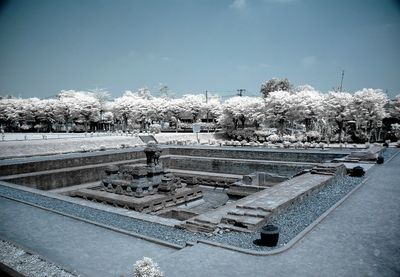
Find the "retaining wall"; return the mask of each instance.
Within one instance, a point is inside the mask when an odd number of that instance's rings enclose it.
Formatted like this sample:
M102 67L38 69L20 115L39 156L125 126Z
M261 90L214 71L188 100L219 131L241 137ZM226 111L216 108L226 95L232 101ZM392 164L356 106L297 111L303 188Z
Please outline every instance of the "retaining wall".
M169 154L173 155L194 156L224 158L243 159L265 160L272 161L308 162L315 163L319 163L343 157L349 154L349 152L341 151L335 151L309 150L277 149L255 148L227 147L222 148L212 147L189 147L185 148L181 147L169 147Z

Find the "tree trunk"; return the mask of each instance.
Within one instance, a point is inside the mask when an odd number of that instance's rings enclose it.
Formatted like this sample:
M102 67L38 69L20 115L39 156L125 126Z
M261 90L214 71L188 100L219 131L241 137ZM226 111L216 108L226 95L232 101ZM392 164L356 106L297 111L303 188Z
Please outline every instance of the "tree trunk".
M339 143L343 142L342 141L342 137L343 127L343 124L344 126L343 121L338 122L337 120L337 122L339 130Z

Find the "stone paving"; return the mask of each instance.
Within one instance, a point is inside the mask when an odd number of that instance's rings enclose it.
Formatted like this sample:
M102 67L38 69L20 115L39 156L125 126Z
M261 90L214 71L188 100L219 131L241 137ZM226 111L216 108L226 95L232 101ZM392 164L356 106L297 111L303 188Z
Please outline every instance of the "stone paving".
M157 260L176 251L176 249L149 242L78 220L67 217L0 197L0 238L6 240L13 241L63 267L69 269L76 269L78 273L88 276L118 277L123 274L129 276L135 261L145 256L150 256Z

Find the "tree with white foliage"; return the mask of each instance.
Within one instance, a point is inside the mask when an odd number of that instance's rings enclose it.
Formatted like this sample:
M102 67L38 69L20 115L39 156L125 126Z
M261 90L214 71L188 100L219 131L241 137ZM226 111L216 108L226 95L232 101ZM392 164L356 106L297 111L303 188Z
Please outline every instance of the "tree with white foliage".
M344 92L329 92L325 98L324 105L324 111L325 115L329 121L336 124L338 128L339 142L342 142L343 132L347 121L351 120L352 111L352 107L354 98L350 93Z
M202 115L203 108L205 103L205 99L204 95L195 95L189 94L183 96L181 104L181 109L182 113L186 116L190 116L193 120L193 122L197 122L198 120Z
M169 101L167 106L166 106L164 111L165 117L166 120L170 120L175 122L175 128L176 132L178 132L179 122L182 118L183 115L185 111L184 106L184 101L181 97L177 99L173 99Z
M202 110L202 114L206 117L207 120L212 119L214 123L215 121L221 114L221 103L219 98L210 98L207 102L203 104Z
M133 119L134 115L133 114L137 107L137 102L141 100L138 96L133 93L129 91L126 91L123 96L118 98L114 100L113 105L113 111L115 119L122 123L123 127L123 130L126 131L127 129L128 124L128 120Z
M88 131L88 127L91 122L98 122L100 115L100 104L98 99L93 95L95 94L91 92L81 91L69 90L67 91L61 91L61 98L69 98L69 102L73 105L67 108L72 108L71 114L76 118L76 122L83 122L86 133Z
M292 119L298 123L304 123L306 128L306 132L310 131L313 123L317 121L321 114L323 110L322 101L323 103L323 98L321 94L310 86L300 88L303 90L299 90L290 97L289 98L291 107L289 111Z
M382 120L388 115L385 109L388 99L385 93L379 89L365 88L360 91L357 91L354 95L354 111L353 113L356 124L356 129L360 128L364 128L369 142L371 139L378 140L380 139L380 130L382 126Z
M264 98L268 97L268 96L271 92L280 91L285 91L290 92L293 88L293 86L287 78L281 79L275 78L273 78L268 81L264 82L261 86L260 92Z
M287 124L292 122L292 117L291 110L292 108L290 104L291 102L292 94L287 91L272 91L265 99L265 117L267 122L273 127L277 127L280 135L284 135L284 130Z
M3 128L3 124L4 124L6 128L15 129L19 126L19 121L20 121L18 112L21 99L6 99L8 98L0 100L0 120Z
M222 113L219 119L220 125L227 129L237 130L239 126L244 130L246 122L251 123L256 127L257 127L259 123L263 121L264 117L263 108L264 110L264 104L261 98L257 97L241 97L233 97L225 101L222 105Z

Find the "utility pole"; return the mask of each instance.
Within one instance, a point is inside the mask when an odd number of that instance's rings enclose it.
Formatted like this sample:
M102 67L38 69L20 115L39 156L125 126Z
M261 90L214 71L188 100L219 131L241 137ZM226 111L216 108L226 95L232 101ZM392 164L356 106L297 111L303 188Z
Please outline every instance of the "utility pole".
M340 85L339 92L342 92L342 88L344 76L344 70L342 70L341 82Z
M208 91L206 89L205 95L206 99L206 103L208 103Z
M237 89L238 95L238 96L242 97L243 96L243 92L247 91L245 90L247 89Z

